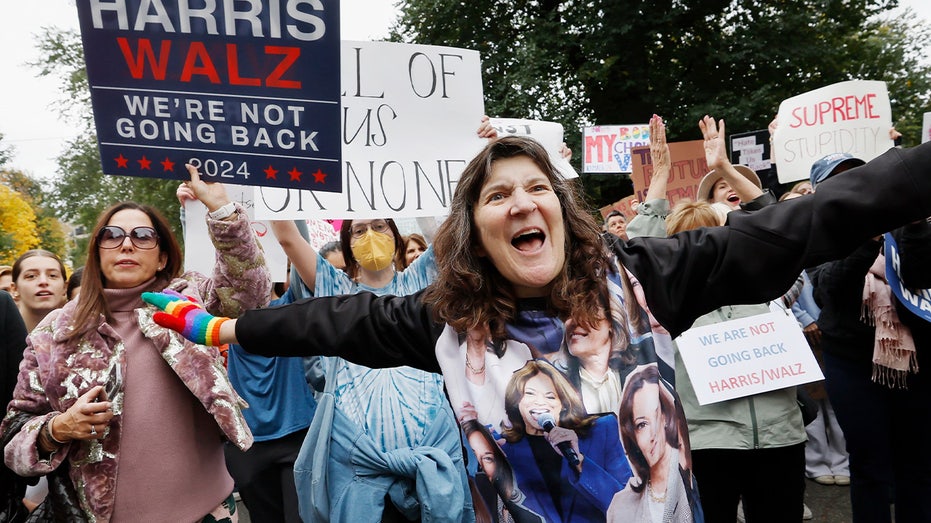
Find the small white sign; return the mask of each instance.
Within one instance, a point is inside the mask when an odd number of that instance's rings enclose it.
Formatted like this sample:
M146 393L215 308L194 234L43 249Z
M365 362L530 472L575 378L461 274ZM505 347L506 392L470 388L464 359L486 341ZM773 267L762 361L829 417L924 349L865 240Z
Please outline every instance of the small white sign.
M564 159L559 152L561 146L564 141L564 131L561 124L554 122L524 119L508 118L489 118L490 123L497 131L499 137L509 135L526 136L534 139L542 144L549 154L550 160L561 175L566 179L577 178L578 174L568 160Z
M923 119L922 134L921 143L931 141L931 112L927 112L923 114Z
M785 183L809 178L811 165L822 158L833 153L848 153L864 161L869 161L894 146L893 140L888 136L892 125L892 114L888 91L884 81L846 81L808 92L783 101L780 105L778 113L778 125L773 137L774 158L777 165L779 183Z
M206 218L207 208L200 201L186 201L185 206L185 217L184 234L185 244L184 263L185 271L196 271L206 275L212 274L216 261L216 252L207 230ZM256 220L252 186L226 185L227 193L231 201L238 203L243 206L248 214L255 232L264 251L265 259L271 273L272 282L287 281L287 257L271 230L268 222Z
M676 342L699 402L703 405L825 379L796 320L787 314L771 312L767 313L690 329L677 338Z

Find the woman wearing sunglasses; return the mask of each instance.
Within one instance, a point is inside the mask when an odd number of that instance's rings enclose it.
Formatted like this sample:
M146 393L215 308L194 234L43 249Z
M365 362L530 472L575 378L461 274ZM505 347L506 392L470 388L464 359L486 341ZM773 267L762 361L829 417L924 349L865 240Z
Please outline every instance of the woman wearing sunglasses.
M253 439L240 410L244 405L229 383L217 349L191 343L152 322L153 308L145 305L139 296L145 291L167 289L193 297L211 312L234 315L267 302L271 286L264 259L244 210L230 202L222 185L202 183L195 169L189 166L191 191L208 207L208 229L218 252L212 276L183 272L181 251L164 218L150 207L130 202L119 203L104 212L93 231L79 297L48 315L30 336L9 411L0 430L10 442L5 449L5 462L20 475L52 474L74 491L75 513L56 514L56 520L107 521L190 521L235 519L232 481L225 466L223 439L247 449ZM48 497L57 495L53 484Z

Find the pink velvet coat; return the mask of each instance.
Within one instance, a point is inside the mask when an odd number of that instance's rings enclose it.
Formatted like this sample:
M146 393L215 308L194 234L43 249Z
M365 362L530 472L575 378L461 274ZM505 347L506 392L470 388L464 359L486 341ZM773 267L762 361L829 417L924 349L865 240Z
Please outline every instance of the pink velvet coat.
M85 512L91 521L107 522L112 514L120 450L122 394L112 397L114 414L105 439L69 442L46 459L39 455L38 433L50 418L67 410L83 394L96 385L107 383L112 359L125 364L124 343L102 315L99 324L77 340L65 341L64 334L68 331L75 308L73 301L63 307L49 314L30 335L13 397L0 432L5 432L9 422L16 416L32 416L4 449L6 465L22 476L44 475L53 471L67 458L71 465L70 474ZM239 219L227 222L208 220L211 235L218 250L217 262L212 278L196 273L187 273L170 283L169 288L197 298L214 314L235 317L245 310L267 304L271 285L268 271L247 217L240 211ZM153 322L154 307L144 306L134 312L144 336L153 342L169 365L217 423L228 440L244 451L252 445L252 435L241 412L246 405L230 384L217 348L193 344L174 332L163 328Z

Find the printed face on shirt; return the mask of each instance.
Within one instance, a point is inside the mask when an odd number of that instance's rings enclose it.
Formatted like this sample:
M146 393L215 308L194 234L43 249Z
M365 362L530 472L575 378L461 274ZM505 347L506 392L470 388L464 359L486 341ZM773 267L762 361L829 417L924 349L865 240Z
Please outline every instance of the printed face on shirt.
M565 230L560 202L548 178L532 160L524 155L496 160L474 206L474 223L478 236L477 255L489 258L500 274L512 284L518 298L546 296L554 279L563 269L565 262Z
M56 259L46 256L32 256L22 260L18 277L12 288L19 296L20 306L33 313L47 313L62 306L65 301L66 289L66 282L59 263Z
M665 435L665 417L662 412L659 396L660 392L659 384L647 383L634 395L632 411L637 444L648 464L651 468L663 458L668 446Z
M489 479L493 480L495 475L495 454L490 442L479 432L475 431L468 436L468 441L470 446L478 459L478 465L484 472Z
M598 322L597 326L591 329L587 329L571 318L565 322L566 334L566 340L569 353L578 358L582 359L595 356L607 356L611 348L611 322L604 318Z
M128 234L123 239L122 244L116 248L106 249L98 247L101 269L104 279L105 288L130 288L138 286L154 277L157 271L164 266L167 261L167 254L162 252L158 246L150 249L139 249L131 240ZM124 209L114 213L107 225L118 226L128 233L136 227L153 227L153 223L147 214L137 209Z
M543 430L536 418L545 412L551 414L558 425L563 406L553 382L549 377L543 374L537 374L528 380L525 385L522 398L519 403L519 410L523 419L528 434L533 435L543 434Z

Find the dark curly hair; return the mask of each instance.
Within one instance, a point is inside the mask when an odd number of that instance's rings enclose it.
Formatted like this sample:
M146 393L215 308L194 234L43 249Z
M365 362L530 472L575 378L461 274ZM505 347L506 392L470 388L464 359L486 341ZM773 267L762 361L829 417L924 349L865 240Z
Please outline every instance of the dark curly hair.
M460 332L487 325L492 338L499 341L506 337L505 326L516 315L517 301L512 283L505 279L488 259L477 255L474 248L479 236L474 224L474 206L496 160L525 156L533 161L548 178L561 204L565 233L566 258L561 273L555 278L547 301L551 312L563 318L571 316L585 326L595 325L604 316L602 307L607 303L606 273L609 269L609 258L596 222L586 209L578 186L573 181L564 179L554 168L545 149L533 139L516 136L507 136L491 142L468 164L458 182L448 216L438 230L433 244L439 276L424 294L424 301L432 307L436 319L449 324Z

